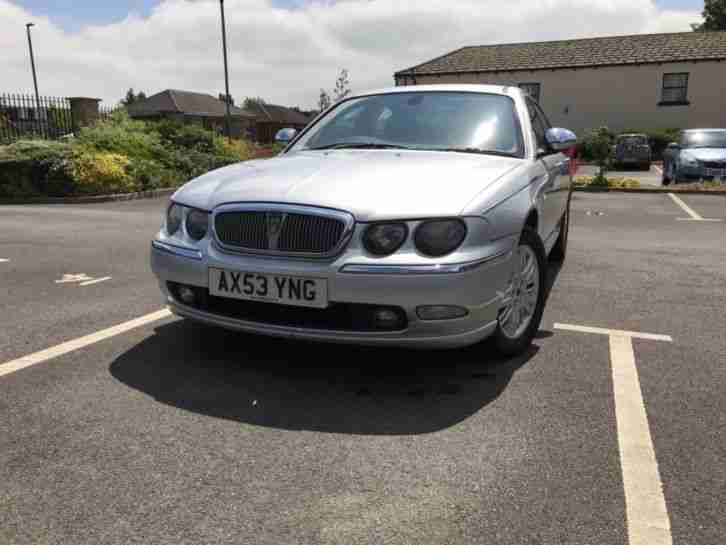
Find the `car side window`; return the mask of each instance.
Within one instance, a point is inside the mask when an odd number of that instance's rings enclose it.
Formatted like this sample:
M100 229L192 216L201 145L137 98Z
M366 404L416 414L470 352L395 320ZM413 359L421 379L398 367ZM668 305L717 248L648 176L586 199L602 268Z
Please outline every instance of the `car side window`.
M546 126L541 113L534 101L527 97L526 102L531 122L535 137L536 144L539 149L547 150L547 144L545 136Z

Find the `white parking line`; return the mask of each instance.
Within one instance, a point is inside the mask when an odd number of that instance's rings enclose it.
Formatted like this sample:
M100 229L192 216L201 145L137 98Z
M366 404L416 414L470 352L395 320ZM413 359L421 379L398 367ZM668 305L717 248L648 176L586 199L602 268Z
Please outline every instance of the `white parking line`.
M87 281L80 283L80 286L87 286L103 282L112 279L112 277L111 276L107 276L105 277L99 278Z
M555 329L572 331L584 333L589 333L607 335L615 335L625 337L661 341L672 342L672 337L668 335L655 334L629 331L603 328L556 323L554 325Z
M0 258L0 263L4 263L9 261L9 259Z
M699 221L716 222L720 222L720 219L714 219L704 218L687 205L684 201L674 194L672 193L668 193L669 197L691 217L687 218L677 218L677 220L682 221Z
M672 545L670 522L663 494L662 486L638 376L632 342L632 338L667 341L672 341L671 336L564 324L554 324L555 329L608 335L609 339L618 438L626 506L629 545Z
M0 377L4 376L63 355L148 324L171 316L169 309L163 309L94 333L72 340L60 344L4 363L0 363Z

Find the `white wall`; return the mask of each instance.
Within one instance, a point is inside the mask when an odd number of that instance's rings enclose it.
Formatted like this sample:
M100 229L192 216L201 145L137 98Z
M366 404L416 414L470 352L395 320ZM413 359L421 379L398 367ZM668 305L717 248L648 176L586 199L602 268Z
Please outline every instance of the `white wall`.
M553 125L569 128L579 134L590 128L605 125L616 131L628 129L685 128L726 127L726 62L709 61L705 62L674 63L594 68L547 70L415 77L417 84L453 83L475 83L512 84L537 82L541 84L540 102ZM689 72L688 96L689 106L660 106L663 73Z

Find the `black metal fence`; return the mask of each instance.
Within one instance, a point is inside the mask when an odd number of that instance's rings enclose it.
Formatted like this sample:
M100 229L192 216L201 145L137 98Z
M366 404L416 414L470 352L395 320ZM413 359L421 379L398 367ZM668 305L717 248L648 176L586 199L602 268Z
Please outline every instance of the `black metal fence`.
M19 94L0 94L0 143L5 143L20 139L34 138L57 139L73 134L75 125L69 100L67 98L42 96L36 101L35 95ZM102 105L99 109L99 118L105 118L112 114L114 109Z
M69 101L65 98L42 96L37 102L34 95L12 94L0 94L0 141L11 141L21 138L37 138L56 139L73 133L73 121Z

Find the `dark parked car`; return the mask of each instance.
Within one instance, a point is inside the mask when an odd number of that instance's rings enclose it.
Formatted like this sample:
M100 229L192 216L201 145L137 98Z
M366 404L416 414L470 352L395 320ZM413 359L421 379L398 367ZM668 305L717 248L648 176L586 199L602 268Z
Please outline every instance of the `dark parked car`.
M616 168L623 168L635 165L645 170L649 170L651 165L651 148L649 144L647 136L643 134L622 134L617 137L613 153L613 160Z
M721 180L726 179L726 129L692 129L682 131L679 142L669 144L664 154L663 176L662 185L692 181L709 180Z

